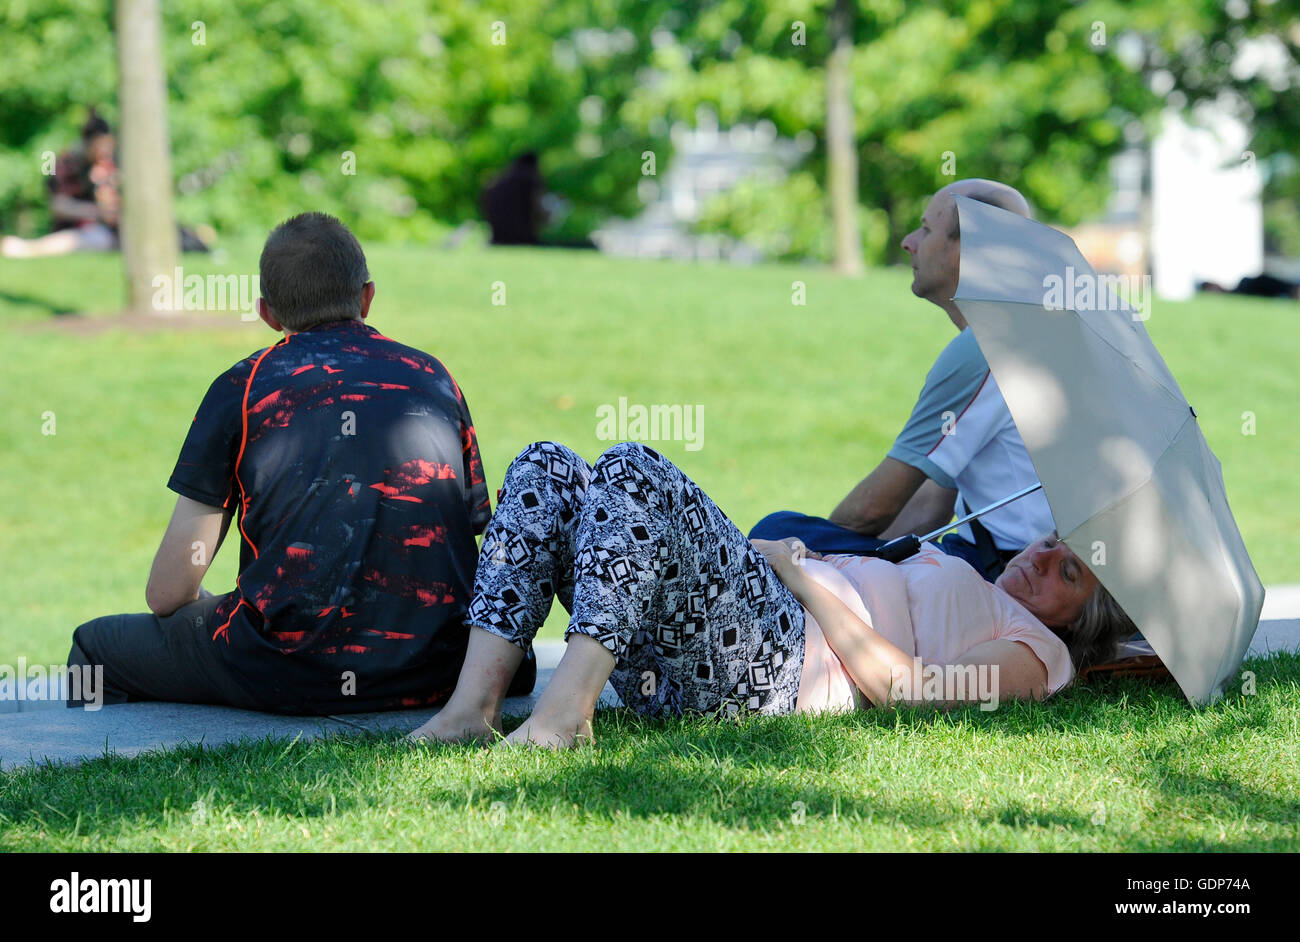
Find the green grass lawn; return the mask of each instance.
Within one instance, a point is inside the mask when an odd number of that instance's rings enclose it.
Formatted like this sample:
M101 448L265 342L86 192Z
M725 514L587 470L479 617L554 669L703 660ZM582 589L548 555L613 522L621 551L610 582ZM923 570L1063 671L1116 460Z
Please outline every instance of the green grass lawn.
M741 726L676 722L645 725L617 713L599 721L600 746L568 756L488 755L464 748L410 753L397 742L367 738L185 751L137 760L103 760L79 770L37 770L0 777L0 846L7 848L703 848L780 847L1165 849L1221 846L1296 850L1300 665L1282 658L1256 664L1260 693L1195 713L1172 690L1135 684L1078 689L1043 705L998 710L751 721ZM609 443L597 439L596 409L619 402L703 405L702 449L658 442L745 530L765 512L786 507L824 514L880 459L906 418L927 368L954 330L941 311L910 296L906 271L874 271L858 281L791 266L733 267L614 260L581 252L373 247L368 253L378 290L370 321L388 335L437 354L457 378L473 411L492 491L512 456L533 439L558 439L593 460ZM0 389L0 466L5 496L0 521L0 663L60 663L75 625L102 613L144 610L144 578L175 498L164 488L185 431L211 379L275 336L257 321L208 330L109 331L85 335L47 329L61 311L111 312L121 304L120 260L116 256L0 263L0 324L7 354ZM1300 351L1295 304L1220 296L1154 306L1148 327L1187 394L1218 457L1247 546L1265 583L1300 582L1295 374ZM186 272L255 272L259 244L242 243L221 267L187 257ZM234 583L234 544L220 553L206 584L218 592ZM790 303L795 280L806 282L807 305ZM491 304L494 282L505 283L506 305ZM56 435L41 434L46 412L54 413Z
M1259 692L1192 713L1174 686L1154 687L1133 681L1084 687L1041 705L1007 704L996 710L862 712L845 716L644 722L620 710L597 714L597 745L563 754L450 746L411 749L392 737L344 737L312 742L267 742L212 750L194 747L137 759L103 758L74 771L40 768L0 777L0 850L643 850L1300 850L1297 770L1300 659L1282 657L1257 663Z

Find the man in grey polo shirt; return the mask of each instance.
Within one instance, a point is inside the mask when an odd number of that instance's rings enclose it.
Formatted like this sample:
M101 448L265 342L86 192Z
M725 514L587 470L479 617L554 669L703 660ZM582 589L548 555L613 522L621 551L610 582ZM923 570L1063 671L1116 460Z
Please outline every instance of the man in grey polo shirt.
M919 226L901 244L912 257L913 293L943 309L959 332L940 354L930 370L909 419L882 462L851 490L826 520L784 510L765 517L751 530L750 538L777 539L796 536L817 552L862 552L905 533L923 534L950 522L955 511L975 510L1036 482L1036 472L995 381L968 325L953 301L959 277L960 235L955 195L968 197L1029 217L1028 201L1011 186L983 179L966 179L944 186L929 201ZM941 544L945 551L966 559L992 582L1001 572L1007 559L1040 536L1055 529L1045 496L1038 490L945 537Z

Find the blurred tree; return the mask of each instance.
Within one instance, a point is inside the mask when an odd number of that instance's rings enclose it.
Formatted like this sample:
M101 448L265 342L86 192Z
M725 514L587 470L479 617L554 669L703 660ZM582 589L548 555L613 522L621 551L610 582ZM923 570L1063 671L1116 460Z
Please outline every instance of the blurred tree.
M852 78L861 200L859 214L864 252L872 262L899 260L901 238L914 227L931 192L954 179L976 175L1001 179L1020 187L1045 219L1069 225L1103 209L1109 190L1107 162L1123 145L1125 125L1151 117L1160 102L1139 69L1116 54L1115 39L1148 7L1167 15L1173 0L1044 2L1040 0L856 0ZM825 215L828 141L824 101L832 0L698 0L679 4L679 42L656 51L654 63L666 76L657 85L638 90L627 112L644 122L658 115L689 121L701 104L716 109L722 127L746 120L770 120L784 136L811 130L817 145L800 171L777 183L752 182L721 195L705 212L705 228L748 237L776 256L830 258L828 240L805 220Z
M862 247L857 222L859 191L852 94L853 21L854 17L853 0L835 0L830 15L830 54L826 64L826 95L827 192L831 211L834 269L842 274L857 275L863 270Z
M265 230L288 215L308 207L342 215L364 238L425 239L478 214L477 197L484 184L522 152L536 149L549 190L561 198L562 213L544 236L579 239L610 213L635 213L644 151L654 151L658 169L669 163L667 128L638 128L622 116L629 95L643 79L653 28L670 2L625 0L569 0L541 5L533 0L500 0L490 6L453 0L393 0L370 5L341 0L229 0L209 6L166 5L163 14L179 216L188 223L210 222L220 230ZM39 155L74 140L87 103L104 102L104 114L116 118L110 0L7 0L0 7L6 54L0 58L0 228L37 230L47 221Z
M172 278L178 255L178 232L173 211L173 194L167 118L168 104L160 38L159 0L117 0L116 30L119 98L121 109L119 144L123 193L120 227L124 266L128 284L127 305L131 311L149 311L155 294L154 277L161 275Z

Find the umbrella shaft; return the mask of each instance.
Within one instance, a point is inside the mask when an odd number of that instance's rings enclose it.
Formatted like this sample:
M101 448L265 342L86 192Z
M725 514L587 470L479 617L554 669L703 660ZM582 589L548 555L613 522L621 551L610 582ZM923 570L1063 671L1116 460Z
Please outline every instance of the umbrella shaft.
M1037 482L1009 496L1003 498L977 511L971 513L920 538L921 542L929 541L959 526L1042 488L1041 482Z

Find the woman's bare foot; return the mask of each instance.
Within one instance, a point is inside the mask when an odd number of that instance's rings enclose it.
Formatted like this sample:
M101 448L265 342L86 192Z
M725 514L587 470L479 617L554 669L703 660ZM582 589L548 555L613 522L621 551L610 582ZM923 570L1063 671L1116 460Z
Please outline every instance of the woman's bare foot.
M593 743L592 720L599 696L615 665L615 657L601 643L586 635L570 634L564 656L538 700L531 717L498 745L507 747L522 745L556 749Z
M502 704L509 685L524 657L523 649L478 627L471 627L465 660L453 695L441 711L422 726L406 736L409 743L439 741L457 743L461 742L492 741L500 737L502 730Z
M479 712L454 712L445 708L405 738L412 744L439 741L453 743L486 742L496 740L502 732L502 719L499 711L491 718Z
M571 748L580 745L594 744L591 717L572 718L565 720L553 721L534 715L497 744L498 748L519 746L538 747L553 749Z

